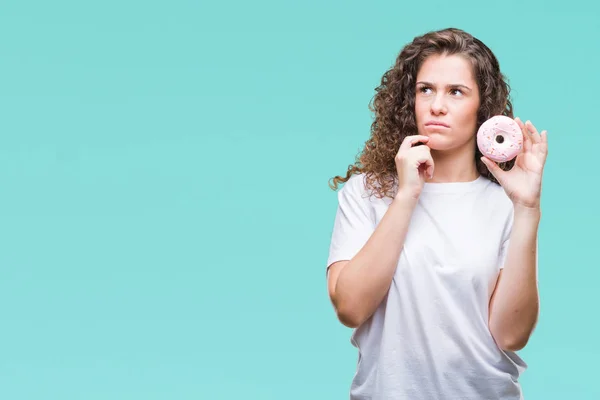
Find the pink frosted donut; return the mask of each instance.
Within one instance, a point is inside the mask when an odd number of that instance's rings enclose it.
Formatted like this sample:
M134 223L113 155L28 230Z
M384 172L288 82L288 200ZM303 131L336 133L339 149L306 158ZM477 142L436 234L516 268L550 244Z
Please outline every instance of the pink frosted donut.
M498 115L492 117L483 123L479 129L477 135L477 145L482 154L492 160L498 162L505 162L511 160L516 157L521 150L523 145L523 138L521 130L519 126L512 118L502 115Z

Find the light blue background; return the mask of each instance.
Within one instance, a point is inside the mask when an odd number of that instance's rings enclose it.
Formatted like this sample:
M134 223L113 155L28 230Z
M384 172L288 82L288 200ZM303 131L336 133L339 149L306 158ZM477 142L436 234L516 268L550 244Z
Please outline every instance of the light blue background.
M455 26L475 34L494 50L511 82L516 114L548 130L550 153L547 165L540 241L541 321L523 356L531 367L522 378L527 400L600 399L597 380L600 328L597 317L598 293L597 175L598 119L600 13L587 2L487 2L311 1L200 2L194 1L109 1L85 2L58 0L53 2L3 1L0 10L0 399L210 399L345 399L355 368L356 354L349 341L350 330L337 323L326 294L324 271L337 197L326 185L331 176L343 173L368 136L371 119L367 106L381 77L406 42L429 30Z

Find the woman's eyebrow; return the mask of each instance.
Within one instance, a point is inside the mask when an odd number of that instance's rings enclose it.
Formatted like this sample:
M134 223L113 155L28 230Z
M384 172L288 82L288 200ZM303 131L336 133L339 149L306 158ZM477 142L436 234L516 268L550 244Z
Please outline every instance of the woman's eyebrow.
M450 84L446 85L446 88L462 88L466 89L470 91L471 89L471 88L463 84L455 83L457 84ZM416 83L419 84L421 84L429 86L435 86L435 85L429 82L425 81L420 81Z

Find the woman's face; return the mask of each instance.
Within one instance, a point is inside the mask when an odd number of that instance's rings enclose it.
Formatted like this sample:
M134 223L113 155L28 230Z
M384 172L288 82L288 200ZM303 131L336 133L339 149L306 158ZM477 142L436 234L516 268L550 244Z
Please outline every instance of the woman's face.
M430 138L428 145L432 150L446 151L474 147L475 143L475 132L477 125L477 112L480 104L479 89L473 75L472 65L464 57L457 55L432 55L426 59L419 71L417 76L415 106L416 121L419 134Z

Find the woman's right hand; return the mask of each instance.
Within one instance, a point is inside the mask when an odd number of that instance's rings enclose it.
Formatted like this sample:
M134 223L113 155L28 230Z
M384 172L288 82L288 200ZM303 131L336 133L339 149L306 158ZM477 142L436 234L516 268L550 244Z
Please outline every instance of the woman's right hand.
M395 197L407 197L415 200L419 198L421 192L426 178L433 178L434 167L434 163L430 152L430 148L426 145L429 140L428 137L420 135L412 135L406 137L401 144L399 149L395 157L395 161L398 177L398 191Z

